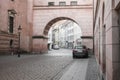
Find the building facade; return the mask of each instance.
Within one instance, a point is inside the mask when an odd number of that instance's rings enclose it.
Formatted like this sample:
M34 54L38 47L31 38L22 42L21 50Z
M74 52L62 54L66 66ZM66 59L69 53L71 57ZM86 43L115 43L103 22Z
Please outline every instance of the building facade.
M120 80L120 0L94 0L94 50L97 60L98 63L100 67L101 74L101 78L104 78L106 80Z
M70 20L76 23L81 27L82 35L85 36L89 36L93 37L93 10L92 12L93 6L92 7L93 2L92 1L94 0L78 0L74 1L68 0L63 1L59 0L55 1L57 0L34 0L33 9L33 36L42 36L44 37L48 35L48 33L49 29L53 26L52 25L59 21L64 20ZM40 38L37 38L33 39L35 38L32 39L33 43L32 45L33 49L32 50L36 52L37 50L39 53L41 46L39 45L44 45L44 49L46 46L47 40ZM93 39L85 39L84 41L85 45L88 45L86 46L92 49L93 47ZM40 43L40 40L42 40L45 42ZM46 47L45 52L47 49ZM42 48L41 50L43 50ZM76 15L73 15L74 14Z
M51 50L52 49L53 39L52 41L53 37L53 32L52 31L53 27L51 27L48 33L48 50Z
M49 35L52 33L54 35L49 36L49 39L50 40L52 40L53 44L54 45L55 44L60 46L58 47L65 48L71 48L71 49L76 45L78 44L75 43L77 39L81 39L81 44L82 42L81 35L82 37L82 35L80 27L74 22L69 20L62 20L64 21L60 21L56 23L58 25L54 25L54 26L50 28L50 30L48 34Z
M71 48L72 49L75 45L76 47L76 43L75 43L77 39L81 39L81 42L82 44L82 39L81 38L82 34L80 27L81 26L79 26L74 22L68 20L68 21L61 26L61 28L63 32L61 36L60 35L60 39L64 39L60 41L64 41L61 43L64 43L65 46L63 47L67 48ZM60 34L61 34L61 33L60 32Z
M30 52L43 52L47 51L47 44L48 38L46 37L51 26L57 22L63 20L70 20L76 22L81 28L83 36L93 36L93 26L92 19L93 15L92 10L93 10L92 1L94 0L78 0L74 1L68 0L63 1L59 0L55 1L57 0L50 1L52 0L0 0L0 40L1 46L0 44L0 49L1 53L5 51L9 53L10 47L14 47L15 48L19 47L19 43L18 28L20 26L22 27L20 39L20 45L21 49ZM84 41L89 44L86 45L91 48L93 48L93 44L92 39L90 40L86 40ZM77 15L72 15L75 14Z
M26 51L30 51L30 44L32 44L28 41L30 41L30 35L31 33L29 32L33 30L30 30L30 29L32 22L31 20L30 22L30 20L32 16L31 17L30 13L28 14L29 11L31 7L30 8L31 2L31 0L26 1L28 0L0 0L0 54L8 53L8 52L12 53L10 52L12 47L14 49L18 48L19 44L18 28L20 26L22 27L20 39L21 44L20 45L21 49Z

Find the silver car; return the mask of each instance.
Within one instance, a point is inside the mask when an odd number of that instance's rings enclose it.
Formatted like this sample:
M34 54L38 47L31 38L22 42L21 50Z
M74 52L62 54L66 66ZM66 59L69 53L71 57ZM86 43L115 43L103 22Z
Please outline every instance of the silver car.
M54 45L54 49L57 50L59 49L59 46L58 45Z

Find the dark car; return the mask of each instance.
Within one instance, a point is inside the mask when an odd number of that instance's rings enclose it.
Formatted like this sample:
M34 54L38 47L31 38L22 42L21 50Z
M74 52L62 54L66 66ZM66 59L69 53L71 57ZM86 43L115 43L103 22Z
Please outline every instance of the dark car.
M75 46L73 50L73 58L78 57L88 57L88 51L86 47L87 46Z

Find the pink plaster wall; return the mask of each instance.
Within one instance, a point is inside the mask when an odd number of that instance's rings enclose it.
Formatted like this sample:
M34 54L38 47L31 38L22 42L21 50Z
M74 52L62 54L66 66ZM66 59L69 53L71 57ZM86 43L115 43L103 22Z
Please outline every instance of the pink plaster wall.
M94 14L95 20L95 24L94 22L95 26L94 33L95 40L94 41L95 45L94 48L95 46L95 51L96 57L99 62L100 59L101 63L99 63L99 66L103 68L103 63L104 63L103 61L105 57L106 69L106 77L105 75L106 80L119 80L120 78L118 75L120 75L120 68L119 64L120 59L119 48L120 45L118 44L120 43L119 40L120 39L118 23L118 14L116 9L118 9L118 5L120 5L119 3L120 1L118 0L100 0L99 6L96 7L96 3L95 1L94 12L97 10L98 10L98 12ZM103 26L106 26L105 33L106 37L105 42L105 53L103 53L104 47L102 47L103 43L104 42L100 40L103 38L103 35L100 34L104 34L103 31ZM102 20L103 12L102 13L103 9L103 4L105 4L104 21ZM102 56L105 55L106 57Z
M30 37L29 33L30 29L28 23L28 18L26 17L30 14L27 13L28 7L27 3L30 1L28 0L29 1L25 0L13 0L15 1L7 0L0 0L0 30L7 32L8 32L8 10L13 9L18 13L15 15L14 28L14 34L18 34L18 30L17 30L19 25L21 25L22 29L21 36L21 48L27 51L30 51L29 46L30 46L29 43L29 37Z

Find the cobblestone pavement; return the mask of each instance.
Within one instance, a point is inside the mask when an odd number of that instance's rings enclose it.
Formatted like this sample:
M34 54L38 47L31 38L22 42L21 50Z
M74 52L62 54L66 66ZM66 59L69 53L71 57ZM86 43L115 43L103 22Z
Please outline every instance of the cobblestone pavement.
M55 76L56 75L63 69L69 65L73 60L71 56L55 56L57 55L52 56L48 55L49 56L45 55L23 55L19 58L16 56L0 56L0 80L52 80Z
M89 58L75 59L73 63L69 69L67 70L65 74L63 74L63 76L59 79L62 80L102 80L100 77L99 68L97 64L96 60L93 54L91 54L90 53Z
M73 59L72 57L71 50L59 49L61 50L55 50L49 51L49 53L48 54L36 55L21 55L20 59L19 57L18 59L17 55L11 56L0 56L0 80L97 80L97 74L98 72L96 64L95 59L93 56L89 58L83 59ZM87 75L86 73L87 71Z
M87 67L88 63L88 59L75 59L75 60L71 66L68 70L68 72L67 70L65 74L63 74L63 76L59 79L62 80L85 80Z

